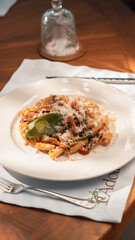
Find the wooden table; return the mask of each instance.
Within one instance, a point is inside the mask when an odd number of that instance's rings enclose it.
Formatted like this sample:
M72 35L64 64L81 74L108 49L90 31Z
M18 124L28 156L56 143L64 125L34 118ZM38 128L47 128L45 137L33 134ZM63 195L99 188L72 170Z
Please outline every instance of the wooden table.
M75 60L69 62L69 64L76 65L86 65L95 68L108 69L118 71L135 73L135 14L123 3L119 0L82 0L64 0L64 7L71 10L75 17L78 37L87 45L87 52L81 57ZM56 239L67 240L103 240L117 239L135 216L135 181L134 183L125 210L122 222L120 224L102 223L93 221L80 217L72 217L64 216L43 210L38 210L30 208L26 208L0 203L0 239L3 240L22 240L26 239L35 240L52 240ZM40 41L40 22L41 16L50 6L50 0L33 0L25 1L19 0L10 10L5 17L0 18L0 89L2 89L12 75L17 69L24 58L35 59L41 58L37 50L37 47Z

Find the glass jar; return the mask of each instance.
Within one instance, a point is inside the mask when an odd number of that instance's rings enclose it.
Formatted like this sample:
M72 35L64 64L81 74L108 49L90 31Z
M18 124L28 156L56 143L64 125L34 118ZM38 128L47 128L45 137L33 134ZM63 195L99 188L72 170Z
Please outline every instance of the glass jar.
M73 14L68 10L63 8L62 5L62 1L60 0L53 0L51 1L52 5L52 9L47 10L43 15L42 17L41 24L41 49L42 53L46 54L46 55L58 57L64 56L68 56L74 54L79 48L76 31L75 22Z

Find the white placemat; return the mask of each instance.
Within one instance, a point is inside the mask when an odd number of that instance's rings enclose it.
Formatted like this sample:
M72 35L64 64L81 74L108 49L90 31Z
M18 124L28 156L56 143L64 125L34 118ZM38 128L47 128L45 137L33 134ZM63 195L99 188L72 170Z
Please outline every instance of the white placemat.
M73 216L83 216L97 221L114 222L118 223L121 222L126 203L129 195L134 178L135 170L135 159L127 165L111 173L101 177L83 181L71 182L57 182L38 180L22 176L16 173L8 172L1 165L0 170L0 175L15 182L19 182L20 181L26 184L66 194L75 197L89 198L93 197L96 204L95 208L89 210L55 198L38 193L32 194L28 192L23 192L17 195L5 193L0 189L0 201L27 207L32 207L46 209L53 212ZM2 96L10 91L27 83L43 79L47 76L62 76L97 77L111 77L130 78L135 77L134 74L114 72L114 71L95 69L85 66L71 66L71 65L59 62L53 62L46 60L33 60L25 59L17 71L13 75L2 91L0 96ZM135 99L135 85L115 84L114 86L122 90Z

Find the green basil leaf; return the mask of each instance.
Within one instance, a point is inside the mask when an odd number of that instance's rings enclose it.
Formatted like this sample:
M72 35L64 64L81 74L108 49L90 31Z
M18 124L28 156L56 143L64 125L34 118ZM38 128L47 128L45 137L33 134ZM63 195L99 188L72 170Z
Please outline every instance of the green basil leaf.
M26 129L25 136L27 138L33 138L42 137L43 135L52 136L50 135L56 131L56 126L58 126L62 124L62 115L58 113L49 113L35 120L28 124Z

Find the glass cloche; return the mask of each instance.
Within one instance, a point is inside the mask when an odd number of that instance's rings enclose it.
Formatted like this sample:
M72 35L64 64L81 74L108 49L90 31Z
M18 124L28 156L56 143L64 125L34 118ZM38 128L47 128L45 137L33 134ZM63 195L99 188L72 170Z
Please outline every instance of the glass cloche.
M72 57L74 58L76 54L80 53L80 48L79 43L77 38L75 22L73 14L68 10L63 8L62 5L62 1L60 0L53 0L51 1L52 5L52 8L46 11L43 15L41 21L41 39L40 52L42 56L58 60L61 59L67 59L68 61L68 57L72 59Z

